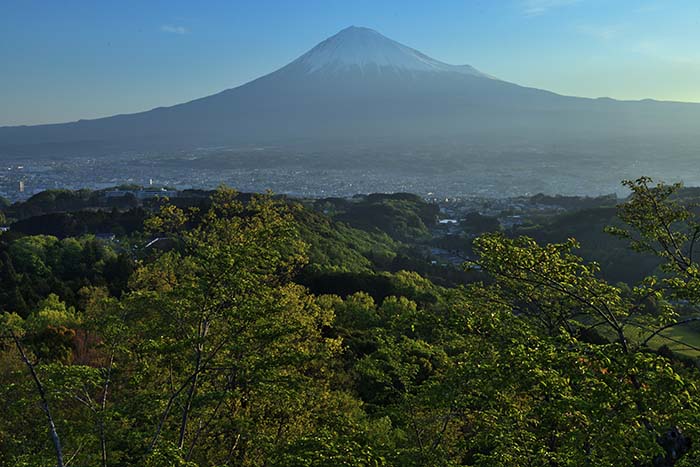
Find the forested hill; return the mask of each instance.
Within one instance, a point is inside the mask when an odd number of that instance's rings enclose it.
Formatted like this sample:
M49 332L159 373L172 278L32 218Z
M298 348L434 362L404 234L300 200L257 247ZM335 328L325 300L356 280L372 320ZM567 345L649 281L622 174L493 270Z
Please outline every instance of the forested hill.
M700 466L700 313L700 265L697 261L700 220L693 204L694 192L644 179L626 183L632 195L616 206L600 201L536 197L534 214L512 226L502 218L471 211L459 219L447 219L439 207L411 194L357 196L350 199L299 200L263 195L239 194L225 187L211 192L146 191L134 186L103 192L49 191L21 203L1 205L0 262L0 465L37 466L430 466ZM551 213L541 206L558 205Z

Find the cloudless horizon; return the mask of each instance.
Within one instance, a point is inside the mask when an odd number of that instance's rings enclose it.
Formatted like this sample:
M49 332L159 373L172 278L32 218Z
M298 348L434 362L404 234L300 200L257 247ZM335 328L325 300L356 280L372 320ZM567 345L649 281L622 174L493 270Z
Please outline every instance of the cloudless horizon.
M180 1L149 2L129 1L96 3L82 0L47 3L31 0L4 0L0 5L0 126L61 122L135 112L184 102L240 85L282 67L328 37L351 25L368 27L445 63L468 64L506 81L574 96L700 102L700 3L689 0L646 1L562 0L444 1L430 5L417 1L357 1L313 0L302 3L273 0L195 3Z

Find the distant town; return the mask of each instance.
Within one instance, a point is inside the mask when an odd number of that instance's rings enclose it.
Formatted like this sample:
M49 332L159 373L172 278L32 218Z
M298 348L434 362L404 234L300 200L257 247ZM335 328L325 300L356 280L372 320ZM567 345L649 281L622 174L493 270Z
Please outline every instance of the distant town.
M347 197L360 193L411 192L433 201L478 198L508 198L543 193L549 195L594 196L626 193L620 184L620 179L665 173L668 181L682 181L689 186L699 186L700 182L692 152L676 148L679 155L673 167L664 167L654 148L640 148L632 160L617 153L624 150L611 145L606 154L594 156L577 152L572 148L515 147L494 148L456 146L435 143L398 154L391 148L375 149L359 146L320 149L271 147L217 148L166 154L136 152L93 156L30 157L14 156L0 161L0 196L13 201L22 200L47 189L103 189L120 185L163 186L178 190L191 189L211 189L224 184L245 192L271 191L298 197L321 198L333 196Z

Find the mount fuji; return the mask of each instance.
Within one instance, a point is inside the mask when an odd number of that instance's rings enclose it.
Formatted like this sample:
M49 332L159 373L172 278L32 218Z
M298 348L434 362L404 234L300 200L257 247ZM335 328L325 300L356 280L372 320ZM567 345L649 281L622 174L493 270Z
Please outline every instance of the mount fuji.
M325 40L286 66L244 85L186 103L139 113L59 124L0 128L0 156L72 154L81 153L100 154L128 150L175 150L230 145L302 144L310 147L346 143L369 145L390 142L399 146L439 140L485 144L580 144L597 143L611 139L629 141L635 145L649 141L671 141L681 144L695 144L700 126L700 105L657 101L623 101L569 97L500 80L467 65L452 65L436 60L367 28L350 27Z
M293 62L289 67L297 67L307 73L324 73L329 74L360 70L361 73L373 73L392 72L398 74L416 72L446 72L457 73L487 78L488 76L468 65L462 66L449 65L431 58L418 51L390 39L371 29L360 27L351 26L319 44Z

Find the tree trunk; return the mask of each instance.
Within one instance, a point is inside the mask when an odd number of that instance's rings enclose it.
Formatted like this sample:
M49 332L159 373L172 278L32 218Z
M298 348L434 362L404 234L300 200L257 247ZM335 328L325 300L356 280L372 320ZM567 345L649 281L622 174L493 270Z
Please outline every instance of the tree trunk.
M55 425L45 393L43 385L38 377L33 364L31 363L26 355L18 337L11 330L11 336L20 355L22 360L28 368L36 387L40 398L40 405L47 417L49 432L51 438L56 452L57 462L57 467L64 467L63 454L59 436L56 430Z
M185 405L183 409L179 437L178 448L183 449L184 445L188 420L192 402L198 383L198 378L201 368L203 349L202 339L206 338L209 324L206 319L200 322L198 332L198 338L200 342L197 343L195 363L194 374Z
M188 393L185 405L183 409L180 429L178 446L179 450L183 448L184 444L189 414L192 402L196 389L201 363L201 349L199 349L197 353L194 374Z
M99 426L100 432L101 461L103 467L107 467L107 457L106 440L104 418L108 391L111 380L111 374L113 365L114 355L112 352L109 362L106 379L103 388L103 392L100 404L100 409L101 409Z

